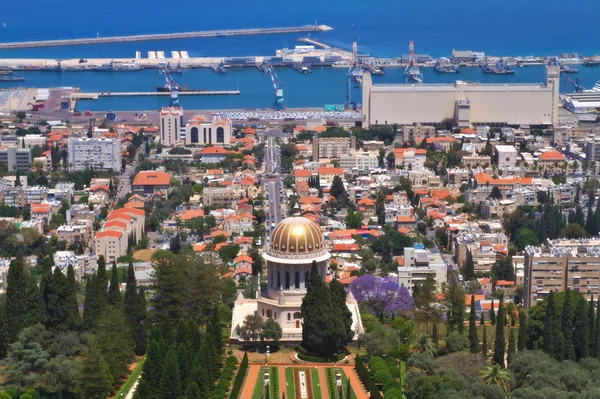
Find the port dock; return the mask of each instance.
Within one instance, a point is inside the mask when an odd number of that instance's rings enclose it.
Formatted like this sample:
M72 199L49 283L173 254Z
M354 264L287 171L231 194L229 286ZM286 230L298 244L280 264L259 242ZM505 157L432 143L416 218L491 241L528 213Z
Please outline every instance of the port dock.
M141 41L164 40L198 38L205 38L225 36L235 36L258 35L309 32L320 32L332 30L332 28L326 25L316 25L310 25L274 28L259 28L237 29L187 32L159 34L152 34L102 37L89 38L67 39L48 40L13 42L0 43L0 49L10 49L61 46L99 44Z
M126 97L149 96L170 96L171 92L102 92L98 93L86 92L77 92L70 95L71 100L96 100L101 97ZM179 91L178 96L200 96L223 95L241 95L239 90L199 91Z

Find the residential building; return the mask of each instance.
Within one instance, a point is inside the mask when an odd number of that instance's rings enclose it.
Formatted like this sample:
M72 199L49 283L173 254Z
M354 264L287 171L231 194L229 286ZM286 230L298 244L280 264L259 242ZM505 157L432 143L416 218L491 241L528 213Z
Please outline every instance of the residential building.
M180 141L180 132L184 124L183 117L184 113L182 107L163 107L160 113L160 143L165 146L170 147L177 145Z
M234 203L245 197L245 192L242 190L234 189L230 187L224 188L214 188L206 187L203 191L203 206L212 206L219 207L232 208Z
M420 145L423 139L429 138L435 136L435 126L417 125L411 125L407 126L402 126L402 136L404 142L409 142L413 139L416 145Z
M217 164L223 161L230 152L224 148L220 147L210 146L212 147L207 147L203 148L200 152L201 161L204 163Z
M120 171L122 167L121 156L121 148L119 139L113 138L70 138L68 141L68 161L70 169L77 171L86 169Z
M46 137L42 135L27 134L24 136L17 137L18 146L21 148L31 148L35 146L38 146L43 149L46 145Z
M538 160L538 167L541 167L543 171L560 171L566 162L567 161L565 155L555 150L550 150L552 151L543 152L540 156Z
M344 170L340 168L330 167L322 167L318 168L318 172L321 183L325 183L327 185L332 185L333 181L336 176L343 179L344 174Z
M339 167L346 171L354 171L358 172L363 171L371 171L378 168L379 164L378 159L378 154L371 152L353 152L355 153L341 154L339 157Z
M505 215L509 215L514 212L517 208L517 203L513 200L493 200L489 199L481 202L481 211L483 215L486 219L503 219Z
M511 145L496 145L494 148L494 161L500 170L509 167L515 167L519 158L519 155L515 147Z
M313 160L317 161L321 158L339 158L341 154L347 154L356 150L356 136L350 137L313 137L312 145L313 147L312 152Z
M455 168L447 169L447 182L448 186L453 186L460 187L464 183L468 184L470 180L470 171L467 169Z
M586 159L590 161L596 161L596 162L600 161L600 136L592 136L585 141L585 149Z
M9 147L0 149L0 163L4 164L6 168L9 172L13 172L16 170L23 171L27 171L30 169L32 161L31 150L30 148L19 148L15 146L11 146Z
M426 160L426 155L427 151L423 149L407 148L394 148L395 162L396 169L419 170L424 169L424 164Z
M525 249L524 264L525 268L524 279L524 306L529 308L543 301L551 291L556 292L564 292L567 288L579 292L588 300L593 296L597 299L600 294L600 237L595 237L587 239L575 239L571 240L565 239L549 240L548 246L530 246Z
M125 255L127 253L128 241L128 237L124 231L114 230L108 230L104 231L101 231L96 234L95 241L95 253L97 258L100 256L104 256L105 261L108 263L115 261L121 256Z
M132 184L132 189L134 193L146 196L154 194L156 192L162 192L168 194L170 191L170 182L171 176L169 173L160 171L141 171L136 175Z
M425 249L422 244L416 244L412 247L404 248L404 258L398 261L399 265L397 269L398 277L398 284L407 288L413 294L415 285L421 283L426 280L427 276L430 275L434 278L438 292L447 281L447 277L448 267L439 253L434 253Z
M223 225L225 231L230 234L237 233L235 234L241 235L245 232L253 231L253 215L248 213L244 213L237 215L231 215L225 218Z

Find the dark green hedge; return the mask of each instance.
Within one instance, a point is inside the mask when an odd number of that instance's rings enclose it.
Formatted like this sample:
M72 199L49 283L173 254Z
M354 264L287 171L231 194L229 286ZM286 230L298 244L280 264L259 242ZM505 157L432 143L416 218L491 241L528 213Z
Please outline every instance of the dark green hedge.
M355 369L359 377L365 386L366 390L371 393L370 398L373 399L382 399L380 393L372 379L369 371L365 366L361 357L357 354L355 364Z
M246 372L248 368L248 360L247 353L245 353L242 361L239 367L238 372L235 379L229 399L237 399L239 395L245 376Z

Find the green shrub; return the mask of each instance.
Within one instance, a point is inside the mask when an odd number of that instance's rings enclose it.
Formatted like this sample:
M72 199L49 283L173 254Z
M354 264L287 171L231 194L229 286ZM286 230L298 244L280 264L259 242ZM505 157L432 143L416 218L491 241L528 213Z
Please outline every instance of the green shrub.
M401 390L401 384L397 381L393 379L391 379L384 384L383 389L384 393L386 393L390 390L393 389L397 389Z
M384 394L385 399L402 399L403 397L401 389L395 388L394 389L390 389L390 390L385 392L385 396Z
M248 366L248 360L247 353L245 353L239 368L235 379L233 385L229 399L236 399L239 395L241 388Z
M398 363L396 359L388 357L388 358L385 359L385 364L389 367L398 367Z
M392 366L387 368L388 371L393 378L398 379L400 378L400 370L398 366Z
M389 381L392 377L388 370L383 370L378 372L374 375L374 376L376 383L384 384Z
M386 370L389 368L384 364L386 363L376 363L370 367L370 371L372 375L374 375L378 372L381 371Z
M370 368L372 368L374 365L378 363L385 364L385 362L383 358L378 356L374 356L372 357L371 357L368 363Z

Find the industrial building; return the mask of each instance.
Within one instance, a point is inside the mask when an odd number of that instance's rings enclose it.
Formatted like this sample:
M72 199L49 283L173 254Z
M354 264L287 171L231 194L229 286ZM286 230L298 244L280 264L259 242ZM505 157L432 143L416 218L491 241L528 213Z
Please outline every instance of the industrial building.
M473 83L458 80L453 84L373 84L371 74L363 73L362 99L363 103L363 128L380 125L412 125L417 124L434 125L446 118L453 118L459 127L466 127L479 124L496 125L558 125L559 87L559 67L550 65L546 67L546 75L543 83L495 84Z
M120 171L122 166L121 161L121 144L119 139L114 138L70 138L68 141L68 160L71 170L77 171L86 169L86 168L98 170L107 170Z

